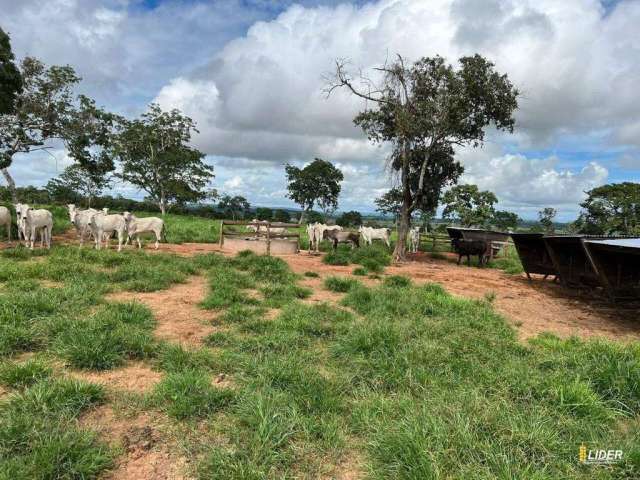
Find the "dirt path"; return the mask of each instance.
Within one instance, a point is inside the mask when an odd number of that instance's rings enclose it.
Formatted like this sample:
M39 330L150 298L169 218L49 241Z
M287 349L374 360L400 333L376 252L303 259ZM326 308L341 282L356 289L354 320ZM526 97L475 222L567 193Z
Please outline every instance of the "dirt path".
M200 344L205 337L213 331L212 322L217 314L213 312L201 309L198 305L205 297L208 291L208 283L206 278L199 276L189 277L186 283L175 285L168 289L149 293L127 292L120 292L108 295L106 299L114 301L138 301L148 306L153 312L157 322L155 333L157 337L184 344Z

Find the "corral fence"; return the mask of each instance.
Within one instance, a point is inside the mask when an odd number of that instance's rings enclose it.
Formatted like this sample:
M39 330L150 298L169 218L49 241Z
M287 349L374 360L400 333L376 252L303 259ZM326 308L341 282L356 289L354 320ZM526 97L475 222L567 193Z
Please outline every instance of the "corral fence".
M220 231L219 244L221 249L225 243L225 237L231 240L237 240L240 245L245 244L247 250L255 250L262 254L262 242L264 242L264 253L271 255L274 248L278 251L272 253L296 253L300 248L300 240L299 225L294 223L273 222L265 221L248 221L220 220ZM249 242L261 241L260 248L255 249L251 247L255 245ZM246 230L250 226L254 227L256 231ZM286 231L286 229L296 229L295 232ZM236 227L242 227L243 231L238 231ZM289 251L292 249L296 251Z

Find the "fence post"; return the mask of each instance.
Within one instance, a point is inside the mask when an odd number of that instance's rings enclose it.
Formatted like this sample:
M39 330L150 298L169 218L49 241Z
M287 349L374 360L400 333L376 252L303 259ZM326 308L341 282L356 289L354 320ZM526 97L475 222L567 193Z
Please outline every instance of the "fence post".
M221 249L223 245L224 224L224 220L221 220L220 223L219 241L219 245Z
M267 256L270 256L270 242L271 244L270 235L270 222L268 222L266 228L267 226Z

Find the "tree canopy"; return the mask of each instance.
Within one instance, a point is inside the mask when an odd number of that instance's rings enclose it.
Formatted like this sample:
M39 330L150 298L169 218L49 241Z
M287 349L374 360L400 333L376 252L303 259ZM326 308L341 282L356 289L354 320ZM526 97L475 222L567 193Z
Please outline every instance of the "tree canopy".
M456 185L442 195L442 201L444 205L443 218L451 220L465 227L486 227L494 217L495 212L494 205L498 200L494 193L487 191L480 191L476 185L466 184L468 185Z
M345 227L356 227L362 225L363 221L362 220L362 215L357 211L351 211L342 213L336 220L336 224Z
M515 213L511 212L498 210L494 212L491 222L497 229L504 231L512 231L516 229L520 220L519 216Z
M347 70L345 62L337 61L334 81L328 86L328 92L343 87L368 102L368 108L355 117L354 123L362 128L374 143L388 142L392 145L391 166L399 178L402 197L398 235L394 256L397 261L405 257L407 236L412 212L418 209L435 210L442 189L456 182L462 172L462 166L454 159L454 147L477 146L483 144L486 128L492 123L497 130L512 131L514 126L513 113L517 107L518 92L506 76L495 71L492 63L479 55L460 58L458 69L448 64L439 56L421 59L411 65L406 65L401 55L393 62L376 68L382 79L378 82L361 75L359 81L354 80Z
M14 61L15 58L11 48L9 36L0 27L0 115L14 113L15 109L17 96L22 92L22 77L19 70Z
M557 213L556 209L551 207L546 207L538 212L539 222L542 228L545 233L549 234L553 233L555 229L554 224L554 218L556 217Z
M587 192L587 198L581 205L583 210L578 219L575 226L579 232L587 234L599 234L640 235L640 183L624 182L616 184L609 184L597 187Z
M73 87L80 79L71 66L46 66L35 58L25 57L19 66L22 79L22 87L15 99L15 108L12 113L0 115L0 167L16 202L15 183L8 170L16 153L26 153L47 148L46 141L51 138L63 138L64 128L68 123L68 117L73 110Z
M53 199L60 202L69 203L78 203L82 201L86 207L91 207L94 199L102 194L105 189L111 186L111 180L109 176L105 175L98 175L91 173L81 164L76 163L67 167L59 177L51 179L45 187Z
M304 220L304 216L313 209L316 204L321 208L326 215L338 206L338 199L341 189L340 183L344 180L343 173L330 162L315 157L313 162L302 168L287 164L285 168L288 184L288 197L301 206L303 212L300 219L301 224Z
M233 196L225 194L220 197L218 205L218 209L222 211L226 216L230 216L233 220L237 220L239 218L244 218L245 214L249 211L250 205L246 198L242 196Z
M158 206L163 214L175 203L181 204L200 201L211 195L205 188L213 177L213 168L203 162L204 154L189 145L192 133L197 131L194 122L178 110L164 111L156 104L151 104L148 111L138 119L131 121L125 121L116 141L115 151L122 164L122 172L117 176L145 191Z

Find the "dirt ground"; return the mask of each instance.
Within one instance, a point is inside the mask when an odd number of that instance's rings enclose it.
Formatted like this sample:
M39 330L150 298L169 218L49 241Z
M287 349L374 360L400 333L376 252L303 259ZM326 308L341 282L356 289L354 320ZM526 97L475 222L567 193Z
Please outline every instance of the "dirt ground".
M441 283L447 291L458 296L477 299L495 295L494 306L517 330L521 339L526 339L544 332L550 332L562 337L575 335L582 338L593 337L603 337L626 340L640 340L640 304L613 305L605 298L585 292L579 292L567 289L552 281L537 277L531 282L523 275L510 275L496 269L459 266L447 260L433 258L428 254L421 252L411 256L406 263L388 267L384 274L409 276L418 284L430 282ZM320 288L323 277L330 275L349 275L355 266L334 266L322 264L321 256L302 253L295 255L283 256L294 272L302 274L308 270L319 274L320 278L305 278L300 284L313 288L315 292L308 301L335 301L339 296ZM162 251L186 255L208 252L219 252L219 246L212 244L184 244L180 245L162 244ZM365 278L365 283L376 283Z
M206 278L199 276L193 276L186 283L175 285L169 289L149 293L127 292L120 292L108 295L107 300L124 301L135 300L148 306L153 312L157 322L155 333L157 337L183 344L198 344L209 334L213 331L212 323L216 313L199 308L198 304L205 298L208 290L208 284ZM181 247L184 245L175 245Z

